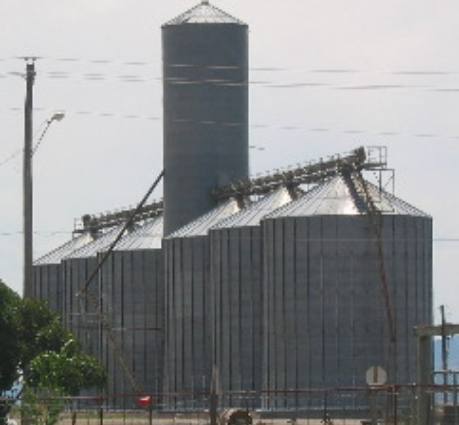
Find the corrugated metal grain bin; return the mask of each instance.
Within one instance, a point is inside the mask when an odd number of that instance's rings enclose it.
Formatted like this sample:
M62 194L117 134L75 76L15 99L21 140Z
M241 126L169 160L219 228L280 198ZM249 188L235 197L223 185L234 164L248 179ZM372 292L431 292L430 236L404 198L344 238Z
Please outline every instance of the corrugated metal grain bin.
M208 230L223 219L237 212L239 208L236 201L230 200L193 222L163 240L165 262L166 319L165 375L165 392L173 394L168 401L168 406L177 410L207 407L207 401L212 367L211 302L210 262Z
M32 286L31 297L47 302L50 309L62 316L63 310L62 306L63 302L63 275L61 263L62 259L66 257L76 250L91 242L94 239L88 234L83 234L75 237L63 245L36 260L33 267L33 288Z
M356 179L339 176L318 186L299 199L282 208L263 221L264 245L264 348L263 384L265 390L279 391L294 389L349 387L365 385L365 371L372 366L381 366L388 371L390 382L407 384L415 381L416 356L416 342L412 327L421 324L430 324L432 320L432 221L430 217L403 201L369 184L372 201L380 211L381 235L384 265L396 326L396 346L390 343L387 312L382 294L382 281L379 270L381 263L374 230L367 215L368 203ZM324 400L297 396L272 395L266 399L266 408L318 407ZM342 402L359 409L364 402L355 397L344 400L328 399L329 408L338 407Z
M88 279L97 267L97 254L102 251L106 250L116 237L121 229L120 226L109 230L81 248L73 252L62 261L63 279L63 317L65 326L74 333L86 352L100 359L101 339L101 334L100 323L97 311L100 306L100 290L97 275L88 287L87 296L77 296L84 287Z
M292 200L288 189L281 188L242 210L238 213L222 221L210 230L211 275L212 302L214 322L214 363L218 367L220 387L225 395L220 402L223 407L259 407L259 393L261 389L262 365L262 238L260 220L266 215ZM227 392L240 392L243 391L257 391L255 396L229 397Z
M163 217L158 217L144 221L121 240L110 257L102 267L99 274L99 286L101 290L102 310L111 327L112 335L121 351L125 364L132 373L137 385L147 394L162 393L164 322L164 261L161 248L161 243L163 232ZM108 339L107 331L102 329L102 361L108 373L108 386L109 406L117 408L134 407L135 397L123 397L124 394L133 394L134 389ZM159 396L155 396L155 404L160 402Z
M164 168L165 236L209 211L216 206L210 195L212 189L248 177L248 26L207 2L203 2L162 26L164 93Z

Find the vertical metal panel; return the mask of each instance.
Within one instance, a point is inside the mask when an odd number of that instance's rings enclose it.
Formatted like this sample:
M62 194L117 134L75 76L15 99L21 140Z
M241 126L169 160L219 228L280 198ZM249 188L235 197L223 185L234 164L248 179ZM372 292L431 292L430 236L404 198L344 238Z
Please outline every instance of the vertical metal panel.
M97 321L96 313L98 306L93 305L89 298L84 296L80 297L78 295L86 283L91 273L95 270L97 263L96 258L76 258L63 260L64 274L65 300L66 309L64 322L67 326L76 336L85 350L90 354L99 357L99 331ZM98 287L97 278L88 287L88 292L96 301L99 300Z
M148 394L158 393L162 385L164 349L163 341L164 311L164 268L162 250L115 251L101 269L99 278L102 294L103 309L111 325L113 335L125 361L137 384ZM107 333L104 329L102 339L104 348L102 360L109 374L108 393L111 406L116 408L127 407L134 407L134 399L128 398L124 404L122 394L133 394L131 383L118 358L109 342Z
M305 217L269 219L263 222L264 287L265 355L264 360L264 388L282 390L296 388L327 388L338 386L364 385L366 368L379 364L386 369L392 382L405 383L413 382L416 362L413 326L432 320L427 312L431 311L431 250L432 238L430 218L405 216L382 216L382 237L385 265L392 302L396 316L397 335L396 372L392 367L392 353L390 349L386 309L383 299L379 268L380 264L373 230L366 216L313 216ZM276 402L273 397L267 407L282 409L293 406L296 400L285 398ZM303 399L302 405L307 408L307 402Z
M221 269L219 278L221 279L221 285L219 306L221 309L221 314L219 318L221 321L221 325L217 326L221 329L220 340L222 345L220 349L222 365L226 365L226 367L221 366L220 369L222 384L228 388L231 388L232 361L231 348L231 332L230 332L232 321L230 310L231 306L229 301L230 297L230 276L229 271L230 267L230 252L229 247L230 233L229 230L223 232L222 237L221 256Z
M220 383L223 393L246 391L261 391L262 336L261 255L261 232L259 227L249 226L239 228L217 229L210 231L211 279L213 290L212 303L215 307L214 322L215 332L215 362L220 373ZM259 402L256 398L242 401L239 397L225 397L223 403L227 406L249 406L254 408L259 406Z
M165 234L167 235L210 210L215 204L210 195L213 188L248 177L248 29L246 25L226 24L185 24L164 26L162 30L164 91L164 166Z
M263 253L264 257L263 266L263 282L264 286L263 293L264 297L263 302L263 322L264 350L266 353L264 357L264 387L268 390L275 390L274 373L274 366L275 360L274 356L273 343L274 339L272 322L273 308L273 275L272 268L274 263L265 260L273 257L272 229L274 224L273 220L268 220L262 228L263 236Z
M168 377L167 390L176 394L169 402L171 408L184 409L201 408L207 405L202 401L210 389L212 346L211 308L209 297L210 288L209 283L209 243L206 236L195 236L187 238L164 239L165 260L166 301L167 308L165 321L167 322L165 355L168 363L167 373Z
M63 297L62 289L63 285L62 278L62 272L60 264L42 264L33 266L33 285L31 293L30 291L32 297L46 302L51 310L62 316L62 295Z
M99 359L101 355L100 334L100 328L96 313L99 306L99 288L97 278L92 282L87 291L95 301L97 305L95 305L85 296L78 296L91 274L95 270L97 263L96 257L91 258L73 258L67 259L61 262L63 281L63 323L75 336L78 341L85 352ZM95 389L81 391L81 395L96 395Z

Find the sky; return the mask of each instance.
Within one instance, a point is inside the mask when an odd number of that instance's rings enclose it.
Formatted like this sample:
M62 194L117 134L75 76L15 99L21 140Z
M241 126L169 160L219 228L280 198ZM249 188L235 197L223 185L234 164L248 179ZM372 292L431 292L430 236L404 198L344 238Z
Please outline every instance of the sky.
M459 121L456 116L459 102L459 56L457 52L459 4L456 0L387 0L383 2L372 0L213 0L215 4L250 25L250 117L251 173L255 174L353 149L359 146L383 145L388 147L389 166L396 170L395 194L434 217L434 309L445 303L448 320L459 322L457 263L459 256L459 232L457 221L459 198L455 184L459 176ZM44 122L57 110L67 111L63 122L53 123L34 157L35 227L34 253L37 258L70 238L75 219L86 213L102 212L136 204L162 168L161 24L196 4L198 0L39 0L1 0L0 5L0 184L2 197L0 231L0 278L20 293L22 285L22 258L21 163L19 155L6 162L23 145L23 120L24 80L16 74L24 71L23 55L39 56L35 89L35 133L38 138ZM161 198L161 187L153 197Z

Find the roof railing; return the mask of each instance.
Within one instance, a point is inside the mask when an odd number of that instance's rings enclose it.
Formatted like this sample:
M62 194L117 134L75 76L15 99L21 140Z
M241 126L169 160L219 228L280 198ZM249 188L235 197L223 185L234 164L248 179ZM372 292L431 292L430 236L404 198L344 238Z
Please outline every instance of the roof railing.
M97 215L86 214L81 217L81 219L76 221L73 234L89 233L96 234L104 229L109 228L126 223L136 208L124 208L124 209ZM134 222L138 222L157 217L163 213L163 201L159 200L146 205L139 211L134 220Z
M369 170L382 169L387 166L387 149L383 146L373 146L368 148L360 147L348 153L339 155L334 155L326 159L321 158L315 162L311 162L305 165L300 165L293 169L277 170L273 173L268 175L251 179L243 180L215 189L212 193L213 198L217 201L221 201L233 197L237 198L255 195L262 195L271 192L281 186L285 186L291 188L304 184L309 184L321 182L338 174L345 170Z

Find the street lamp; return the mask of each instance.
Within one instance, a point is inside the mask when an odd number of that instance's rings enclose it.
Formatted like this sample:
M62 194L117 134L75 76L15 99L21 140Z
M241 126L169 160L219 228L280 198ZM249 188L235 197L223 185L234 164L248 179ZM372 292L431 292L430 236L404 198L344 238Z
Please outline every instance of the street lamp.
M37 143L33 147L33 88L35 77L35 62L36 58L25 58L26 64L26 94L24 110L24 144L23 167L23 235L24 239L23 270L23 296L28 297L32 296L33 274L33 190L32 157L34 153L43 139L52 122L57 121L61 121L65 115L63 112L55 112L46 122L45 128L38 139Z
M54 113L53 114L53 115L44 122L45 126L42 131L33 147L32 151L32 155L34 155L39 147L45 136L49 128L54 121L62 121L65 117L65 112L63 111L58 111Z

